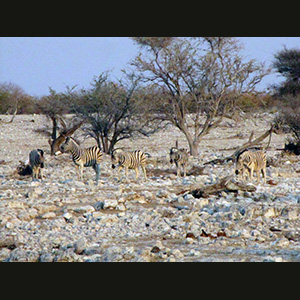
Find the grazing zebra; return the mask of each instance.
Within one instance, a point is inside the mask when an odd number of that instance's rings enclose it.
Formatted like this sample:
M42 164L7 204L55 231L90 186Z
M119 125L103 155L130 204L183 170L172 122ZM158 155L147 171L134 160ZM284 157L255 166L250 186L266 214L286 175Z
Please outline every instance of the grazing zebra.
M125 168L125 174L127 179L128 177L128 169L134 169L136 173L136 179L138 179L139 173L138 169L140 165L142 169L145 177L146 182L147 180L147 176L145 167L147 158L151 157L150 154L142 152L143 151L137 150L136 150L132 152L127 152L123 151L121 152L117 152L115 151L117 150L113 151L111 156L112 160L112 168L114 169L118 164L119 168L119 175L120 177L120 172L123 167Z
M253 177L253 173L256 172L257 176L257 183L259 183L260 179L260 173L261 171L264 178L264 183L266 183L266 155L265 151L259 150L253 151L255 150L246 150L239 155L237 159L235 172L237 176L238 175L241 174L243 179L247 177L252 181Z
M96 173L96 184L98 184L99 177L100 173L100 166L99 164L103 154L99 148L100 147L94 146L85 149L81 149L74 139L70 137L67 137L65 141L61 146L60 148L63 153L65 153L69 152L72 154L72 158L76 168L79 180L83 180L83 167L93 167Z
M44 155L44 151L40 149L35 149L37 150L32 150L29 154L29 165L31 166L32 170L32 180L38 179L39 174L43 182L43 174L42 170L44 167L44 162L45 160Z
M184 175L185 178L186 174L186 168L188 160L188 150L181 148L179 149L175 147L172 147L170 150L170 164L175 163L177 168L177 177L180 177L181 175L180 169L182 167Z

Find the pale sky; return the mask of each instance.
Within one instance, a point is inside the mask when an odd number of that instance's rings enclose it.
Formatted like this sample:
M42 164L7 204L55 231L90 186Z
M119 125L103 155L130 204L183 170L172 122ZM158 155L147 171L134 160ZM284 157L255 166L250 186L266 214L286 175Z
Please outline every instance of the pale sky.
M49 87L59 92L65 91L67 86L71 87L77 85L81 88L88 88L94 77L105 71L110 71L114 79L119 79L122 75L121 70L127 67L130 60L136 56L138 52L138 48L130 38L124 37L0 37L0 83L9 82L19 85L27 93L34 96L40 96L49 94ZM248 59L255 59L270 65L274 58L274 54L285 47L289 48L300 48L300 37L240 37L239 39L245 46L243 53ZM263 90L271 84L279 83L280 79L277 74L273 74L266 77L260 85L258 89Z

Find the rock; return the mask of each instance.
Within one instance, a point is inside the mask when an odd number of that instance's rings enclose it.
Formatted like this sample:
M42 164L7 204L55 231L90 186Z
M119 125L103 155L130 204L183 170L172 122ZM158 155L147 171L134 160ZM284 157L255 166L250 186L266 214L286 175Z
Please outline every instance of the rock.
M281 214L283 216L289 219L290 220L295 220L299 218L298 209L298 207L292 206L288 206L290 207L286 207L282 209Z
M83 250L84 251L86 247L86 242L85 238L82 238L78 240L74 243L74 252L77 254L82 254Z
M44 253L40 254L40 255L38 259L38 262L53 262L54 257L53 256L51 253Z
M298 241L299 243L300 239L300 232L299 232L295 230L291 230L291 231L286 232L284 236L289 240Z
M165 189L160 189L162 190L159 190L156 194L157 197L161 198L165 198L169 197L170 193Z
M94 204L93 205L94 209L97 211L102 210L100 209L104 209L104 202L103 201L99 201Z
M85 213L90 213L95 211L95 208L93 206L89 205L84 205L86 206L76 207L78 208L73 208L74 211L78 213L84 214Z
M72 220L74 217L71 213L67 212L63 214L64 219L68 222L72 222Z
M55 218L56 216L57 215L53 212L48 212L42 215L41 216L42 219L46 219Z
M116 208L118 205L118 200L111 199L109 200L104 200L103 210L104 209L116 209Z
M171 254L176 258L180 258L184 257L184 256L179 249L175 249L171 251Z

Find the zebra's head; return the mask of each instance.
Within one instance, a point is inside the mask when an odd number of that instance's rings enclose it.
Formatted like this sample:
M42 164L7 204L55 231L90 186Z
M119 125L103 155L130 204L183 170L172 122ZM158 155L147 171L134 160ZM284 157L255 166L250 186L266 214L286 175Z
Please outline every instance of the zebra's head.
M176 155L179 151L179 149L175 147L172 147L170 150L170 163L172 164L175 160Z
M239 157L239 158L236 163L235 166L235 173L237 176L242 175L243 175L244 171L246 167L244 164L243 160Z
M113 169L115 169L120 160L120 155L122 151L118 149L113 150L111 154L112 166Z
M118 154L117 153L115 149L113 152L112 150L111 156L112 164L112 168L115 169L117 164L118 164L119 160Z
M67 137L65 141L61 144L60 149L62 153L66 153L66 152L70 151L71 147L71 138L69 137Z

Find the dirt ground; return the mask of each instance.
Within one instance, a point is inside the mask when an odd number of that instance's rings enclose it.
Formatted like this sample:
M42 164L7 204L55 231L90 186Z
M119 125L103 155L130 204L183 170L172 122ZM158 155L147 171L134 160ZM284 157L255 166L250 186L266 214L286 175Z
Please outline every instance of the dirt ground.
M190 157L188 168L201 167L203 173L177 179L175 166L169 165L169 150L178 139L179 147L189 148L184 136L179 130L170 126L150 137L122 141L117 146L129 150L139 149L151 154L147 168L149 180L145 183L141 171L139 180L135 179L134 171L130 171L129 182L122 177L120 181L117 172L112 169L110 157L105 154L102 162L99 186L94 185L95 174L92 168L84 168L84 182L78 181L70 154L51 156L47 136L40 131L51 124L43 115L17 115L11 124L0 123L0 260L7 261L300 261L300 222L299 217L300 195L300 157L282 154L286 136L282 134L272 134L272 140L267 151L268 161L267 176L271 183L255 185L257 189L254 193L235 193L224 192L205 199L195 199L187 191L193 187L199 187L215 183L221 178L234 173L232 162L221 165L203 165L208 161L229 156L240 146L246 142L253 130L255 139L269 129L275 114L263 112L252 115L238 122L224 118L220 127L211 131L199 145L199 157ZM25 162L31 150L38 148L44 149L46 160L43 181L32 182L30 177L18 176L15 172L20 160ZM96 144L92 138L85 138L79 129L75 135L84 147ZM0 116L4 120L8 116Z

